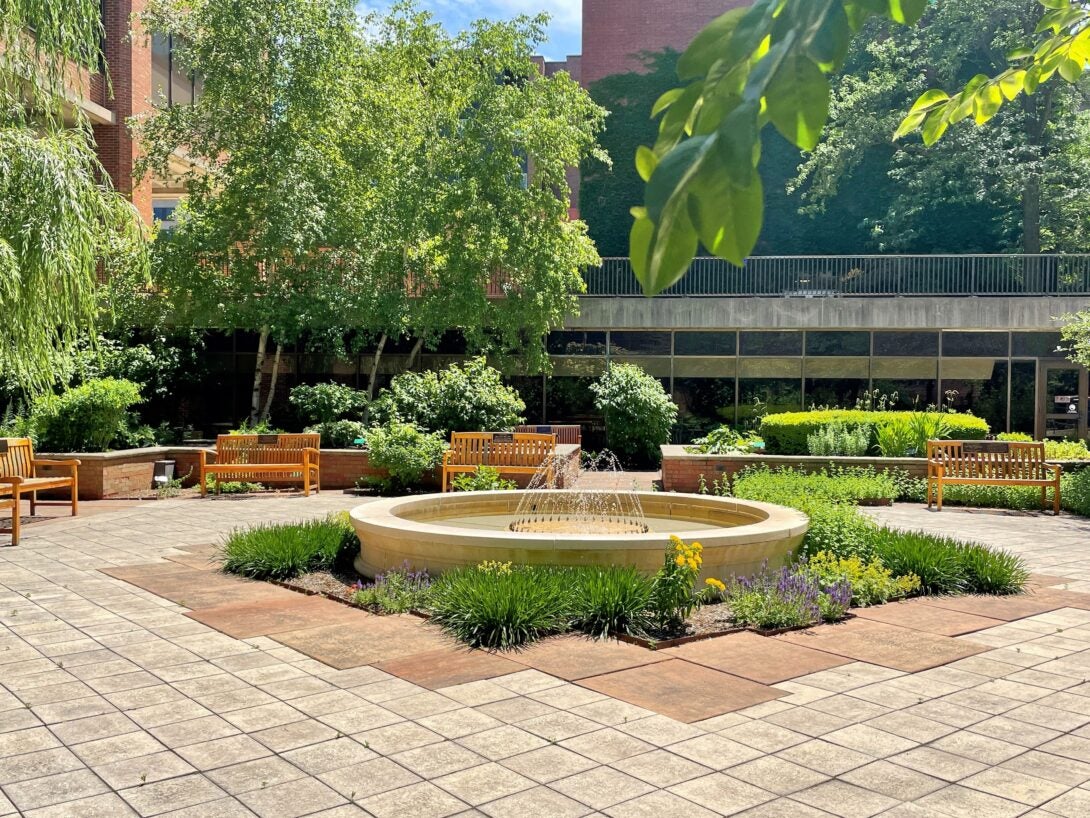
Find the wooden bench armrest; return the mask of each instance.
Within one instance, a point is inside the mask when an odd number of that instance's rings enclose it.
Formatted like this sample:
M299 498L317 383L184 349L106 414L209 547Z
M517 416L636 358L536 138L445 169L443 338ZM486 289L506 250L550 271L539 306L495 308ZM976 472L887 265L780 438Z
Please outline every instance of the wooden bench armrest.
M37 476L37 469L42 466L56 468L64 468L68 470L70 474L75 475L76 471L81 464L80 459L53 460L45 459L33 459L31 463L35 476Z
M9 476L0 476L0 483L9 483L17 487L23 482L23 478L15 475Z
M1062 472L1062 466L1058 464L1045 463L1044 466L1047 468L1052 470L1054 476L1058 478Z

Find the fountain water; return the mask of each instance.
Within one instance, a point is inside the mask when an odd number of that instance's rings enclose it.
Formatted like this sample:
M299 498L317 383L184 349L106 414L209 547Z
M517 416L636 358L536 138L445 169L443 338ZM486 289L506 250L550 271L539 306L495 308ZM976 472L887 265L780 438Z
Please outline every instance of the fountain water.
M641 534L649 531L634 481L626 477L615 455L608 450L590 457L585 457L581 465L576 463L564 468L560 458L542 466L532 478L522 496L509 528L512 532L567 534Z

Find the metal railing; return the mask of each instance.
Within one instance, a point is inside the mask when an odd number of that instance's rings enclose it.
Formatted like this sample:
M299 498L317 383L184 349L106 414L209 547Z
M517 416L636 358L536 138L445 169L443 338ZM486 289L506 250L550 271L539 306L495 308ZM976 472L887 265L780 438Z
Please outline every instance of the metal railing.
M715 257L696 257L686 275L662 294L666 296L769 297L845 297L953 295L962 296L1025 296L1090 295L1090 254L1050 255L995 254L991 255L870 255L848 256L770 256L749 258L741 269ZM588 296L639 296L643 294L627 258L604 258L600 267L584 270Z

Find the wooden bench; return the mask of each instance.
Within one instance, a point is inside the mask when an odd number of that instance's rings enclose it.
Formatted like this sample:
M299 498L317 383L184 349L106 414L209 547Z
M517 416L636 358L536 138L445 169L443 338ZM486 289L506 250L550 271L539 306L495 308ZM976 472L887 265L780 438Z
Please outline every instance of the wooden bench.
M207 475L213 475L216 495L220 490L220 483L228 481L245 481L265 483L302 481L304 496L309 496L312 483L316 492L320 490L320 435L315 433L302 434L271 434L219 435L217 439L214 464L207 464L208 450L199 450L199 482L202 497L207 494Z
M937 507L941 512L944 486L949 484L1038 486L1041 490L1042 508L1047 508L1047 491L1050 486L1053 490L1053 512L1059 515L1061 504L1061 466L1046 462L1044 444L1040 442L990 441L942 441L928 441L927 448L928 471L927 482L927 496L928 508L937 500Z
M0 503L0 508L9 506L12 510L12 545L17 545L20 534L20 516L21 500L23 496L29 496L31 517L35 512L38 501L36 493L40 490L68 488L71 494L70 504L72 517L78 515L78 459L64 460L46 460L35 458L31 440L27 438L0 438L0 498L8 498ZM41 467L62 470L65 474L41 476L37 471Z
M442 467L442 491L447 492L450 485L450 475L475 472L480 466L489 466L496 469L502 474L536 474L543 466L548 468L550 479L556 452L556 437L550 434L523 433L455 432L451 436L450 448L444 452Z
M555 436L557 444L570 444L581 445L581 426L577 424L551 425L545 425L523 424L516 427L515 432L523 433L551 434Z

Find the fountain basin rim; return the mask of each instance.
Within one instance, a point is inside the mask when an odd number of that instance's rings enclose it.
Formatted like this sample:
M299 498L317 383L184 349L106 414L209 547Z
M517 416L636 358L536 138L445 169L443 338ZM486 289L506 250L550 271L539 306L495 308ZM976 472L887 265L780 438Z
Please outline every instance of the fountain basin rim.
M425 520L413 519L412 510L429 509L437 503L450 507L450 517L459 517L458 506L478 506L491 500L502 500L505 507L526 494L527 490L432 494L387 498L359 505L349 510L353 523L365 529L396 529L404 533L418 532L456 541L507 541L527 549L551 547L555 543L600 543L602 547L612 547L621 539L630 547L660 547L669 534L655 531L637 534L599 533L550 534L492 530L485 531L443 524L443 518ZM808 528L808 517L797 510L763 502L701 494L637 491L637 495L648 517L663 518L671 515L658 513L658 509L675 502L719 511L726 517L744 518L731 525L715 526L714 518L698 520L714 527L687 530L682 527L675 533L687 539L701 540L729 534L731 540L737 544L765 540L772 534L779 536L801 536ZM692 519L681 514L678 518L680 524Z

